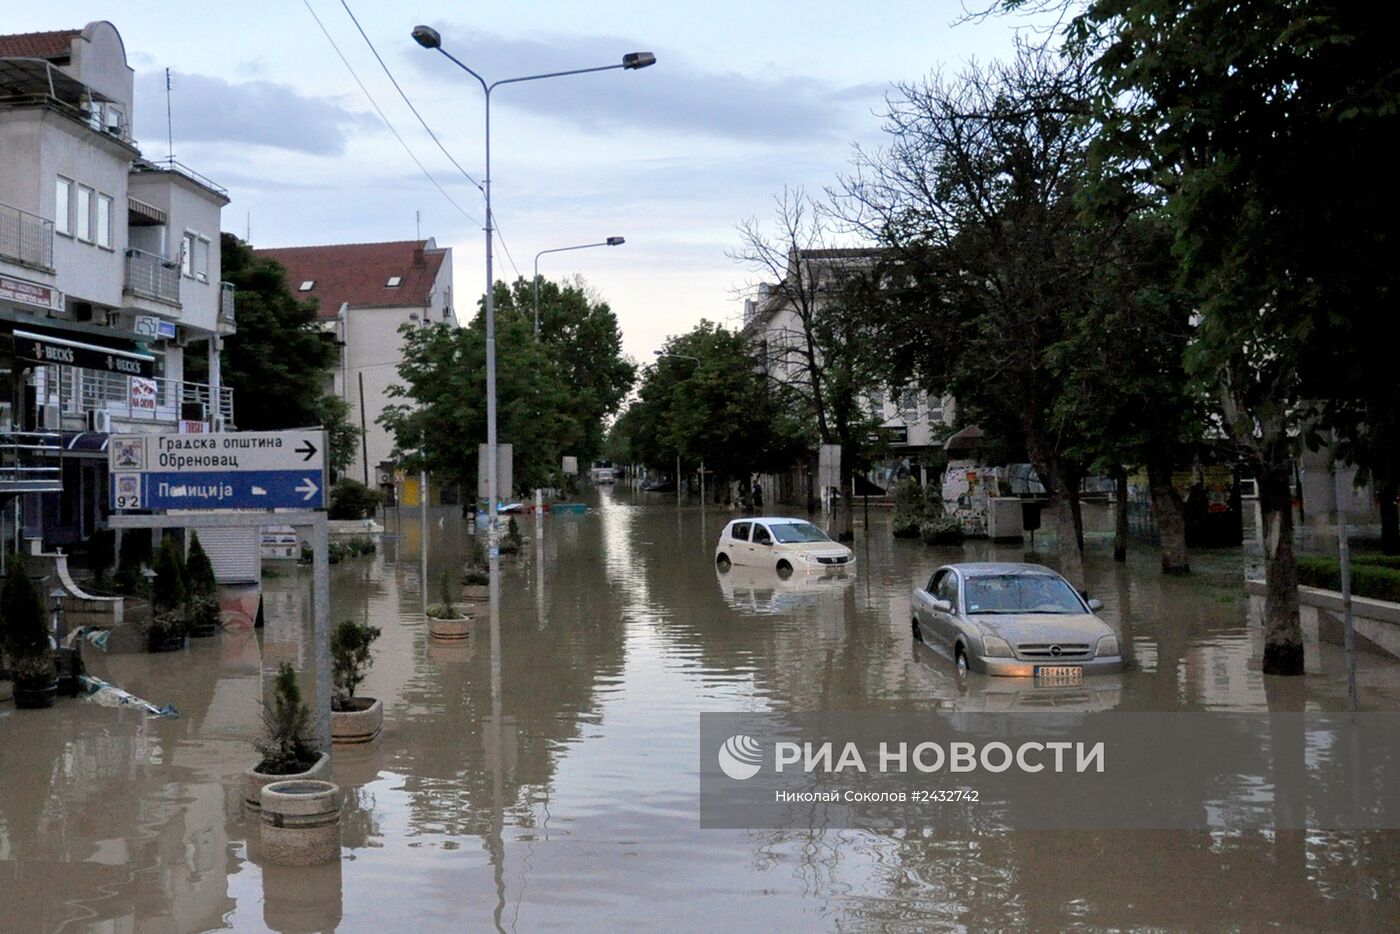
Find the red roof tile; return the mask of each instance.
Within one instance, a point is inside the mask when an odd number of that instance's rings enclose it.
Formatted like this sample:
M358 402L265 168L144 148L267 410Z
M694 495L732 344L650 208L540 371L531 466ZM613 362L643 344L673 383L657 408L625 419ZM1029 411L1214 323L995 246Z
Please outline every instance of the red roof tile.
M318 298L320 318L334 318L343 302L355 307L390 307L421 306L427 304L446 251L427 247L428 241L399 241L394 242L260 249L253 251L257 257L277 260L287 269L289 285L298 298ZM388 287L387 283L394 275L403 279L398 287ZM300 291L301 284L307 281L315 283L309 291ZM421 259L415 264L416 255L421 251Z
M70 55L72 39L82 34L80 29L76 29L4 35L0 35L0 57L55 58Z

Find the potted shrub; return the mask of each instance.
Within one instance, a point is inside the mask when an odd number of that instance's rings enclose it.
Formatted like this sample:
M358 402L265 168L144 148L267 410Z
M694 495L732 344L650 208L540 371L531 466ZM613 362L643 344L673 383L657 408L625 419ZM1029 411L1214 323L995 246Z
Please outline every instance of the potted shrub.
M463 598L472 601L480 601L488 599L489 569L485 547L480 534L472 538L471 549L463 574Z
M373 663L370 651L372 644L381 634L380 629L354 620L345 620L332 632L331 643L334 689L331 706L331 723L332 741L336 744L357 744L373 741L382 729L383 707L379 699L354 696L356 689L363 681Z
M310 736L311 712L302 700L295 673L290 663L283 662L275 679L272 704L264 706L263 716L265 736L256 742L256 747L262 757L259 764L245 773L245 804L253 810L260 809L262 787L275 782L302 779L321 779L329 774L330 756L317 752Z
M511 515L508 522L507 532L499 544L499 552L503 555L516 555L520 553L523 543L523 539L518 522L515 517Z
M186 566L188 621L189 636L204 637L212 636L219 630L221 619L216 580L212 564L203 548L197 534L192 534Z
M898 482L894 489L894 507L891 525L893 536L900 538L919 538L921 533L921 525L928 517L928 500L923 487L911 477Z
M166 536L156 554L151 592L151 617L146 625L147 645L149 652L176 652L185 646L188 627L188 609L186 603L185 570L179 547L172 538Z
M471 617L453 604L448 574L444 571L440 581L440 603L426 607L425 613L427 617L430 638L448 643L466 640L470 634L469 626Z
M28 576L22 559L14 554L0 597L6 625L5 643L13 666L15 707L35 709L53 706L57 695L57 673L53 660L46 613L38 591Z
M920 536L926 545L959 545L963 543L965 537L961 524L956 517L944 515L927 519L920 525Z

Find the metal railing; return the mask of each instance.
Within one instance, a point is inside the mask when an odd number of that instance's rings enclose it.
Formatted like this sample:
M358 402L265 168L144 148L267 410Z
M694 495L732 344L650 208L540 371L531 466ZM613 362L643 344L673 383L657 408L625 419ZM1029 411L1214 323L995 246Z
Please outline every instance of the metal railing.
M220 291L219 319L221 323L236 324L236 287L230 282L220 282Z
M0 202L0 256L30 266L47 270L53 270L53 246L54 224L49 220Z
M113 419L174 425L182 420L212 422L218 417L228 431L233 428L234 394L230 387L220 387L217 396L208 384L155 377L145 378L71 367L39 367L35 379L36 397L40 405L59 405L64 414L74 416L95 412L105 412Z
M133 165L133 169L138 172L165 171L177 173L226 198L228 197L228 190L202 174L171 157L139 160Z
M125 289L132 294L178 307L180 303L180 268L178 263L172 263L157 255L130 247L126 252L126 276Z
M61 465L58 460L61 450L61 435L56 432L2 432L0 436L0 492L10 493L33 492L54 492L62 489Z

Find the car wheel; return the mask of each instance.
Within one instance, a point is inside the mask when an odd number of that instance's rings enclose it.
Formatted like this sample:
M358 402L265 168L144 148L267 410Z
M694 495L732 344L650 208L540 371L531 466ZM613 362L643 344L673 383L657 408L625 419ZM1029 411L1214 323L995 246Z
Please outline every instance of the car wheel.
M919 623L917 618L912 618L912 631L913 639L917 642L924 642L920 628Z
M967 656L963 647L960 644L955 650L955 663L959 677L965 677L968 673L969 669Z
M776 569L780 578L787 579L793 572L793 567L787 560L780 560L777 564Z
M717 567L720 572L728 572L732 566L732 563L727 555L723 553L721 553L716 560Z

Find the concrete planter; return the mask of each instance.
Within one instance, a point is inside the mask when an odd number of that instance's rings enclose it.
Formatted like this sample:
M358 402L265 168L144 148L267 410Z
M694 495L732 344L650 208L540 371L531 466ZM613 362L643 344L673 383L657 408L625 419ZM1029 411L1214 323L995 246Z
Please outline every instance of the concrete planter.
M1363 650L1400 659L1400 604L1363 597L1353 597L1352 604L1354 625L1358 646ZM1344 609L1340 592L1299 585L1300 621L1306 640L1339 644L1343 641ZM1254 619L1262 616L1266 587L1263 580L1251 580L1246 582Z
M371 742L379 735L383 724L383 706L380 700L372 698L353 698L355 702L368 702L368 706L360 710L331 710L331 730L333 743L337 745L347 744L351 745Z
M15 682L13 690L13 698L15 707L19 709L42 709L54 706L58 692L58 682L56 678L46 682L27 682L23 681Z
M448 619L436 617L432 615L427 615L429 634L434 641L445 644L459 643L468 640L471 634L472 617L464 612L463 617L458 619Z
M469 584L463 585L462 596L462 600L469 602L486 602L489 598L489 585L476 585Z
M244 800L245 808L256 813L261 807L261 793L264 786L277 782L303 780L323 780L329 778L331 770L330 757L325 753L321 753L316 763L309 769L300 773L281 775L260 772L252 767L245 772L245 787Z
M312 779L295 779L269 783L261 788L261 829L262 857L269 863L287 866L311 866L337 861L340 855L340 790L331 782Z

